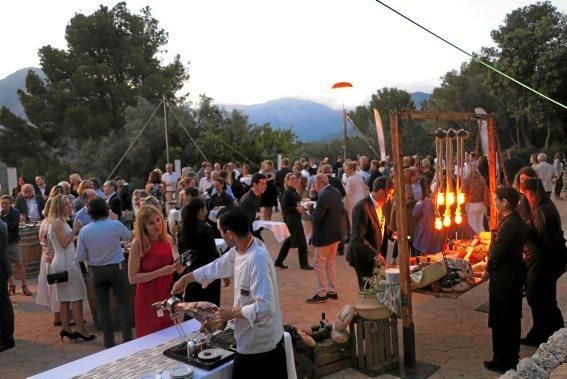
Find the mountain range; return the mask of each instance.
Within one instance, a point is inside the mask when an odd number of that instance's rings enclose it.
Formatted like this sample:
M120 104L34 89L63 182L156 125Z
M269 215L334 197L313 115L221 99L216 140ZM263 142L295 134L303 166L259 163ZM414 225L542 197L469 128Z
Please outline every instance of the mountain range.
M227 110L238 109L248 116L250 123L261 125L268 123L274 128L278 129L285 128L291 128L301 141L308 142L330 139L340 137L342 130L342 111L333 109L326 105L308 100L293 98L281 98L251 105L225 104L220 105ZM30 67L19 70L0 80L0 106L5 106L24 119L25 113L17 95L17 89L25 89L25 80L28 70L33 69L41 77L45 76L39 68ZM415 92L410 95L419 109L422 101L429 98L430 94L419 92ZM351 129L348 134L355 133Z

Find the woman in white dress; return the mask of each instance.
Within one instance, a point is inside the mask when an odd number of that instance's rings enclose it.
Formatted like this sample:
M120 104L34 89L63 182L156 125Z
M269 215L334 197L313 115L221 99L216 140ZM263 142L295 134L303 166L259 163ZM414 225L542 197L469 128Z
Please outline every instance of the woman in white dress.
M54 257L53 245L48 240L48 232L49 224L47 220L49 213L49 208L51 204L51 199L48 199L43 212L45 217L40 226L39 231L39 240L42 250L38 280L38 287L36 300L36 304L49 307L54 315L53 326L58 326L62 325L59 309L59 303L56 299L54 293L54 287L48 284L46 276L48 271L50 272L51 263Z
M356 171L357 164L353 161L349 161L344 164L344 168L346 179L344 185L346 195L344 199L344 206L348 216L349 225L352 225L352 211L357 202L369 195L369 190L363 179Z
M49 273L56 273L67 271L68 275L68 281L64 283L58 283L53 286L55 298L60 304L62 327L60 334L62 341L65 336L71 339L77 339L90 340L94 339L94 335L90 335L84 330L83 315L83 301L86 297L86 288L79 265L75 260L75 251L73 240L78 233L81 226L80 222L75 223L73 229L66 223L72 213L72 206L71 201L67 195L57 195L51 201L48 218L48 238L54 248L54 256ZM78 330L73 331L70 326L69 304L71 305L72 313Z

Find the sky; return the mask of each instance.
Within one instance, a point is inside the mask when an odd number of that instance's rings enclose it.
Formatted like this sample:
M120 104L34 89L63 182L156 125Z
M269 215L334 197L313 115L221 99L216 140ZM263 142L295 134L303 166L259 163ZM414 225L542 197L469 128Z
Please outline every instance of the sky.
M191 76L183 91L190 92L189 100L196 102L200 94L205 94L221 104L253 104L283 97L293 97L317 101L339 109L343 103L348 107L366 104L373 93L384 87L395 87L411 92L419 91L430 92L441 83L442 76L451 70L457 70L469 57L436 39L373 0L184 0L131 0L126 2L131 11L136 12L149 5L154 16L169 34L167 52L159 55L164 63L170 63L175 53L180 55ZM112 7L118 1L68 0L47 1L39 0L4 1L0 6L0 37L3 53L0 59L0 79L24 67L40 67L37 50L46 44L66 50L65 27L76 13L91 14L102 4ZM387 4L468 52L478 52L484 46L494 46L489 33L503 24L506 14L517 8L536 2L523 0L383 0ZM338 81L347 81L353 84L353 89L331 91L331 86ZM563 12L567 12L567 0L552 0L552 4Z

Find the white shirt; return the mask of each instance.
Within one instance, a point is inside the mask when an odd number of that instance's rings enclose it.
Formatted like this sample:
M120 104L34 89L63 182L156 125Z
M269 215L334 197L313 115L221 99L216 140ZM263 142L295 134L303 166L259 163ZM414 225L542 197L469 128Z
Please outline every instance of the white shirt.
M234 307L239 307L244 318L235 320L235 327L234 334L237 345L237 351L242 354L254 354L266 352L274 349L283 336L283 325L279 302L278 290L275 269L270 255L261 241L255 239L247 251L239 254L234 246L228 252L209 264L193 271L194 279L205 287L210 283L217 279L234 276Z
M361 176L364 181L365 184L368 184L368 181L371 175L369 172L362 170L357 170L356 173L360 176Z
M304 169L301 170L301 175L308 179L309 179L311 175L310 175L308 171Z
M551 192L553 189L553 184L552 177L555 171L552 165L546 162L547 161L542 161L533 167L536 173L538 178L542 181L545 192Z
M166 172L167 173L162 174L162 180L166 185L166 191L171 192L175 192L176 190L176 185L180 177L179 176L176 172L172 172L171 174ZM167 184L170 183L169 185Z
M200 179L198 188L200 193L202 194L206 192L213 184L213 180L212 179L208 179L205 177L204 177Z
M27 206L28 211L28 215L27 215L30 221L35 221L39 220L40 216L39 213L38 205L36 200L34 196L30 199L25 199Z

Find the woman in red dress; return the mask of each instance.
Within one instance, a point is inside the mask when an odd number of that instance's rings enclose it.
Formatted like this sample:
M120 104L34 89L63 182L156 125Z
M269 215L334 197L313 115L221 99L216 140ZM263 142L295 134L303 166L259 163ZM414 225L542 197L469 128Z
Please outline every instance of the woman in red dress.
M134 226L134 238L132 242L128 263L129 280L131 284L136 284L135 309L135 325L137 338L163 329L173 325L172 320L167 314L159 317L155 309L150 306L154 303L169 298L169 294L173 281L173 273L181 267L174 262L172 251L172 238L167 233L162 213L155 206L145 205L139 209Z

